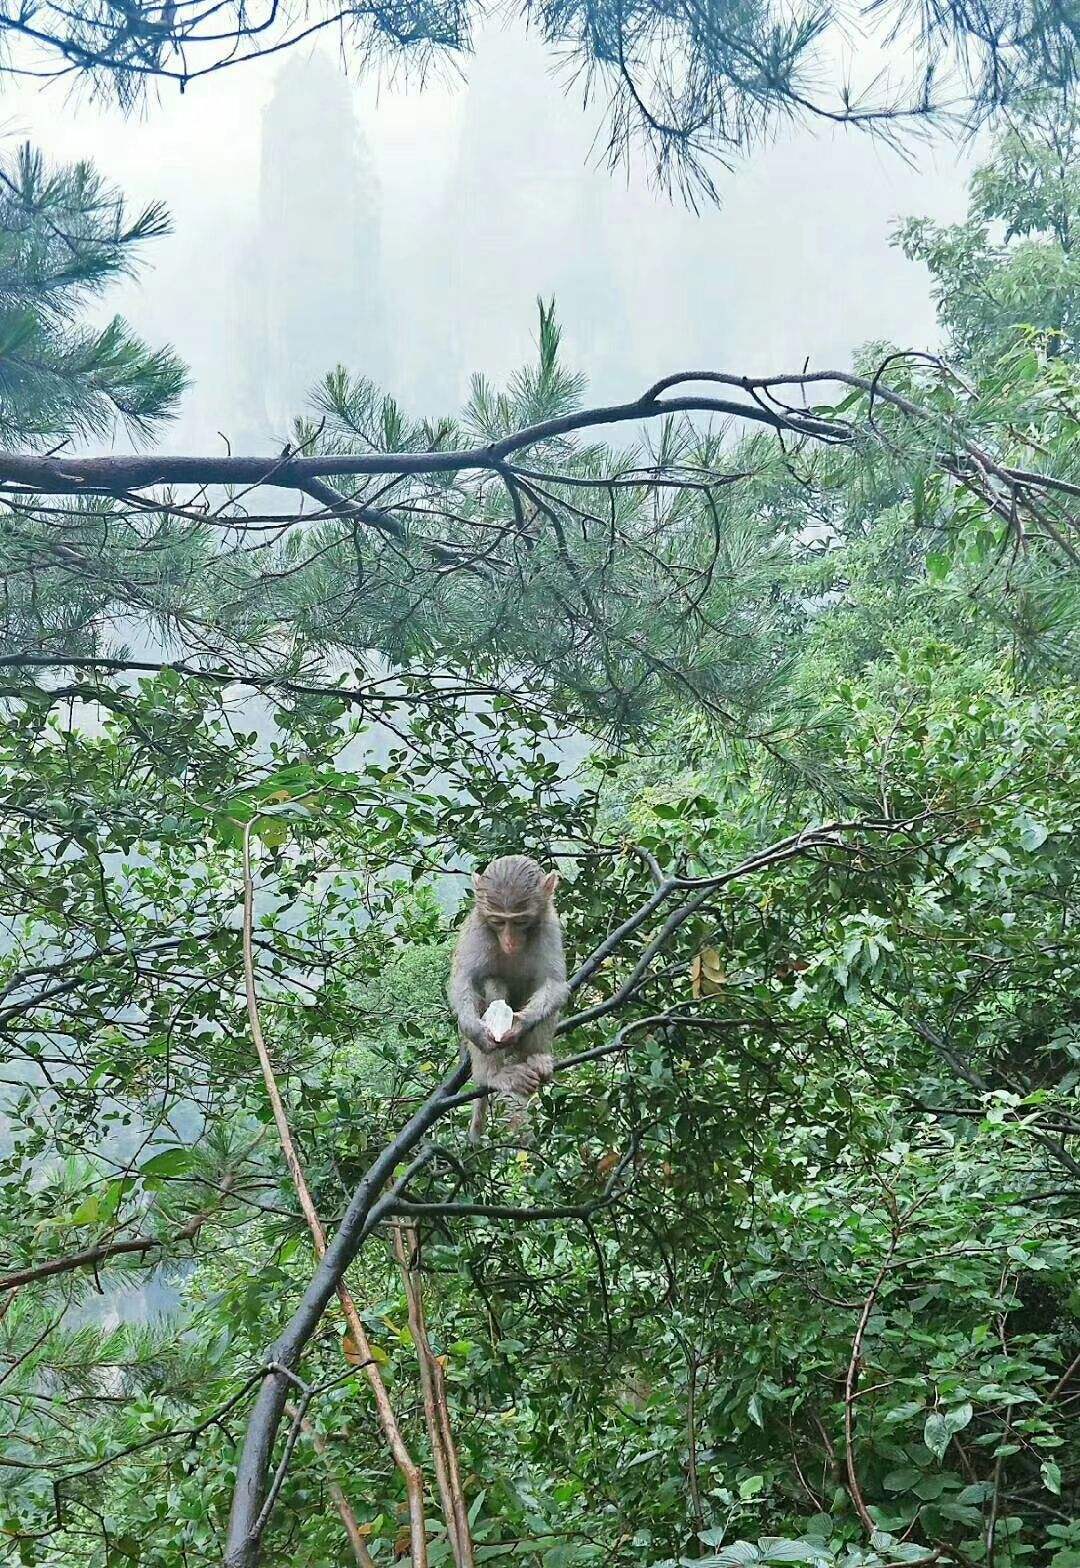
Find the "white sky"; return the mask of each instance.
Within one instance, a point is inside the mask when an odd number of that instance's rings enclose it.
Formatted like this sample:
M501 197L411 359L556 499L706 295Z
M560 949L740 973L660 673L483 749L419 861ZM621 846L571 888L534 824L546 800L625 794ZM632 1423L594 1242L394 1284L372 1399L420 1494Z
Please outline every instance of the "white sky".
M338 278L352 276L349 229L340 227L340 189L351 165L341 138L287 169L284 216L260 198L263 115L291 54L220 73L179 94L169 89L136 120L56 89L5 85L4 124L11 138L29 136L57 161L88 157L136 203L162 197L173 214L174 234L149 246L147 270L108 297L150 341L171 340L191 365L195 380L182 416L160 442L165 449L221 451L220 430L267 446L284 435L283 411L301 406L300 365L344 363L372 375L418 412L452 412L474 369L503 380L532 352L537 294L555 294L565 326L568 358L588 375L597 398L629 397L660 375L681 366L755 372L844 363L869 338L889 338L918 348L933 342L934 324L925 275L886 242L895 219L915 213L951 220L962 217L971 159L941 140L915 149L915 167L858 132L790 130L720 182L724 205L696 216L634 179L608 173L590 147L601 116L584 112L539 45L516 30L481 36L465 81L410 91L353 82L348 89L374 183L364 195L378 219L377 270L368 293L381 322L380 340L344 327L329 308ZM277 308L278 353L272 365L251 326L252 257L287 265L308 284L304 302ZM255 420L242 382L266 375L269 413ZM303 218L289 222L288 191L310 199ZM307 108L317 134L326 97L315 89ZM312 195L326 215L326 228L310 221Z

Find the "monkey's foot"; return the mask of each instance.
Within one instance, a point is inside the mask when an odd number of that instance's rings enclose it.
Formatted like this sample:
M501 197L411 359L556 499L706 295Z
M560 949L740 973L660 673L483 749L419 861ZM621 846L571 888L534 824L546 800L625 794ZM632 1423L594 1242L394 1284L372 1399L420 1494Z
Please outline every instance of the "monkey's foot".
M538 1058L531 1058L525 1062L517 1064L509 1070L507 1087L510 1093L523 1099L527 1099L536 1093L544 1080L536 1064Z
M529 1055L525 1065L533 1069L537 1074L541 1085L551 1082L553 1077L555 1062L554 1057L548 1053Z

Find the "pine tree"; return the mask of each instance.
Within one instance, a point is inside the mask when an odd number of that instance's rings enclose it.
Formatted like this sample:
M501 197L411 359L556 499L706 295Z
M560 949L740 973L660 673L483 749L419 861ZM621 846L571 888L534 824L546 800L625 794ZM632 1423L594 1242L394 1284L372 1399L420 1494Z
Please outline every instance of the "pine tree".
M662 183L681 186L692 201L715 197L712 175L764 141L783 122L846 124L889 139L918 133L932 120L972 130L1034 88L1050 88L1064 97L1075 95L1080 69L1075 0L938 0L922 6L887 0L852 11L839 0L730 0L705 6L694 0L523 0L518 11L607 111L607 151L613 165L642 150ZM209 7L163 0L39 0L38 4L0 9L0 37L12 48L0 71L31 60L36 74L74 76L127 108L145 101L148 91L163 81L184 89L199 78L284 49L325 30L339 38L343 56L355 71L406 60L420 76L433 61L464 54L487 9L468 0L394 0L374 7L360 0L253 11L246 0L222 0ZM836 67L860 10L887 44L888 68L862 90Z
M168 232L168 214L159 202L131 217L122 198L86 163L50 169L39 151L25 144L14 158L0 164L0 439L6 445L52 445L70 438L107 436L119 421L134 437L145 437L172 415L186 383L185 367L171 348L148 348L118 315L100 329L77 320L79 313L119 277L132 271L142 242Z

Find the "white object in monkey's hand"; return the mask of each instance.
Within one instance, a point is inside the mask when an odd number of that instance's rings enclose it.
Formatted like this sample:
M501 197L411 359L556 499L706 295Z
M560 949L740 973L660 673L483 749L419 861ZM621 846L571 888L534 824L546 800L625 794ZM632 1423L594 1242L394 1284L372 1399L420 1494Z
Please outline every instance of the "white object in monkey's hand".
M514 1012L505 1000L498 999L491 1002L483 1016L482 1021L485 1027L494 1040L499 1041L512 1029L514 1021Z

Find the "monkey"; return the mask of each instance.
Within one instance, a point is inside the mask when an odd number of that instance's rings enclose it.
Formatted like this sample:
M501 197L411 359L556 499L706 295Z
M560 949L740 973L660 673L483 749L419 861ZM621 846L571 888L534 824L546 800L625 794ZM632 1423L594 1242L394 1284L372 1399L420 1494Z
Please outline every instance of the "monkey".
M553 1039L560 1014L569 999L562 929L552 899L559 880L556 872L545 873L538 862L521 854L494 859L484 871L474 874L475 903L462 928L452 960L448 997L461 1033L463 1047L469 1050L475 1083L496 1090L511 1103L510 1126L517 1131L524 1127L526 1102L554 1073ZM483 1023L483 1013L494 1000L505 1000L515 1012L511 1029L497 1041ZM471 1144L479 1144L486 1122L487 1096L475 1101L469 1135Z

